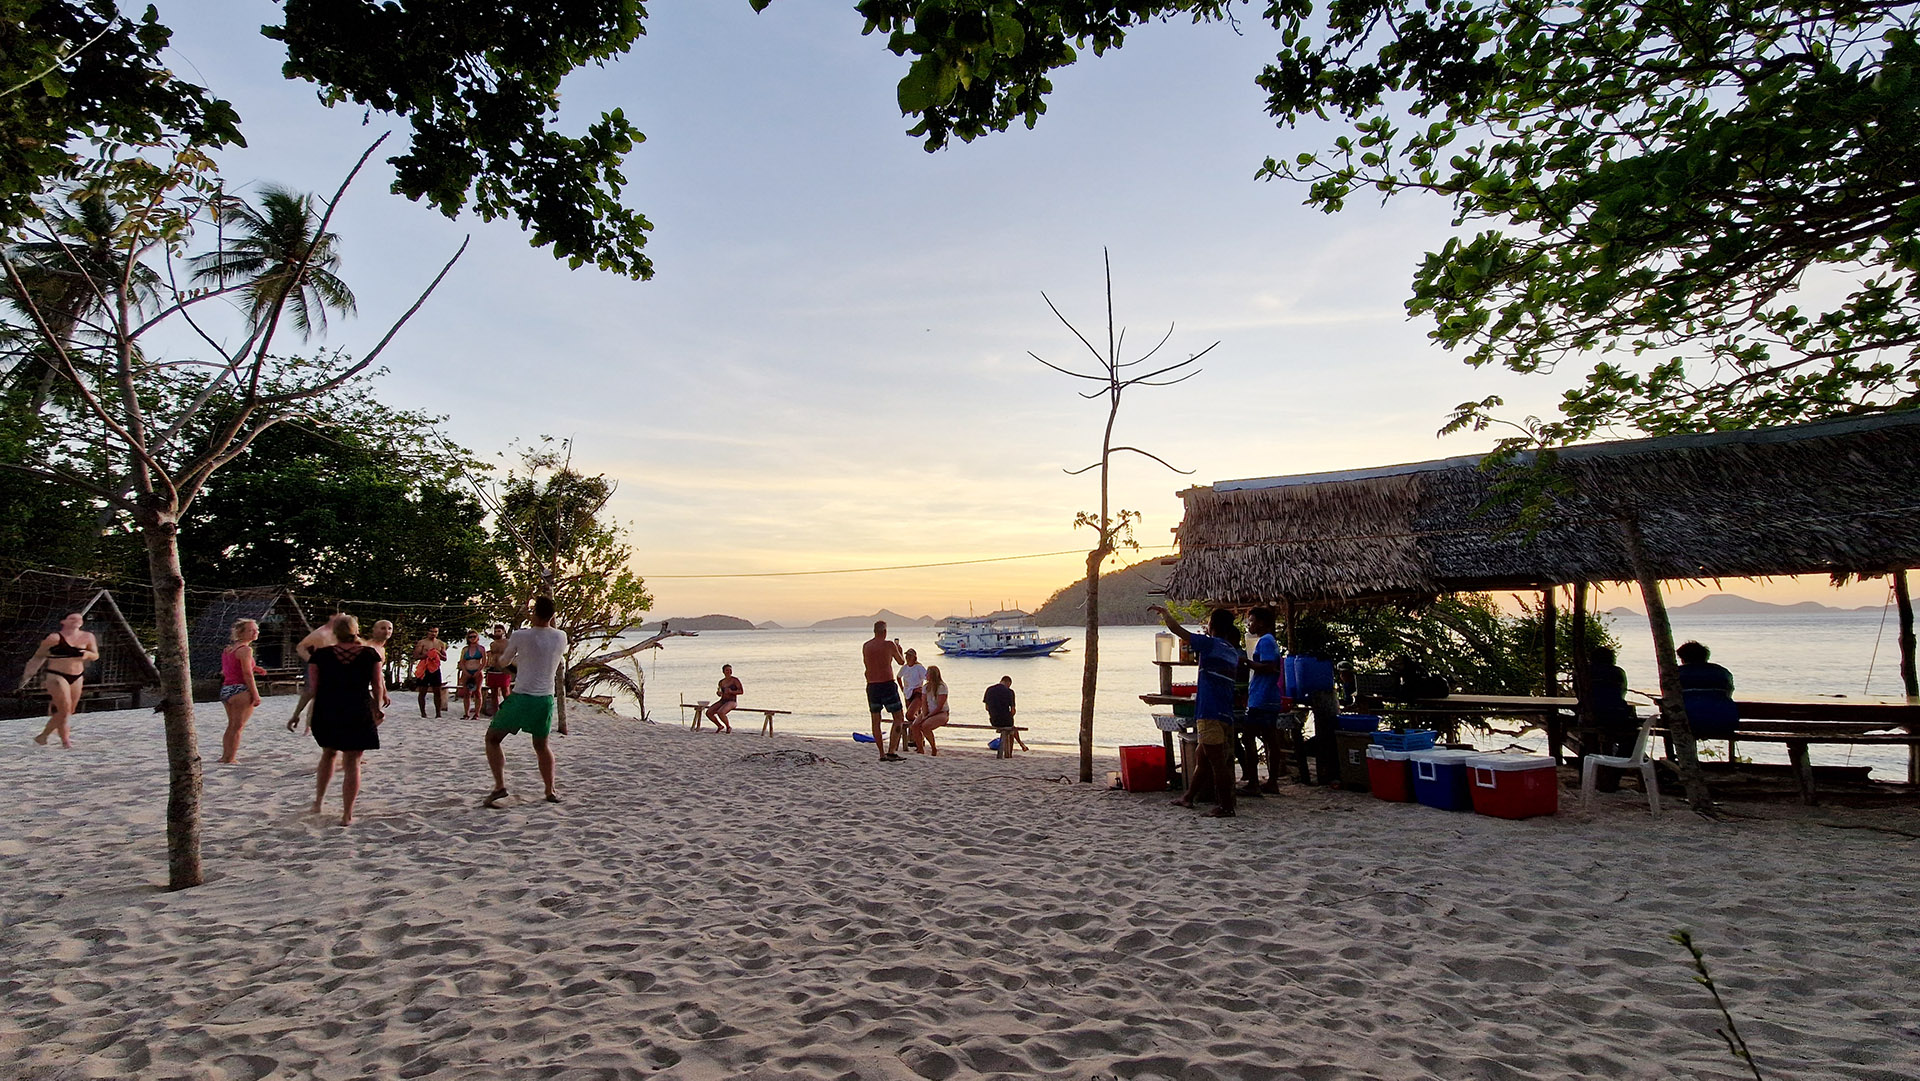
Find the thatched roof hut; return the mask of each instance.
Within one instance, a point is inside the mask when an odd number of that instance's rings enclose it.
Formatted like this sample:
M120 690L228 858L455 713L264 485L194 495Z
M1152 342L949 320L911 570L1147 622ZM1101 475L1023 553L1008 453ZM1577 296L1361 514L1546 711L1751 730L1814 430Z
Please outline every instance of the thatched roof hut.
M45 637L56 629L67 614L80 611L100 644L100 659L87 671L86 695L107 687L128 690L159 684L159 675L149 655L108 590L88 578L29 570L0 585L0 689L10 694L18 684L27 662Z
M1182 556L1167 588L1172 597L1238 605L1285 600L1308 603L1422 599L1445 593L1634 579L1617 524L1625 518L1637 519L1654 575L1664 580L1825 573L1844 578L1920 566L1920 501L1911 492L1920 472L1920 412L1767 429L1645 439L1563 448L1541 463L1552 484L1532 529L1518 529L1518 505L1495 498L1511 475L1482 468L1478 455L1364 470L1228 481L1184 491L1185 517L1177 532Z
M261 634L255 645L256 663L271 672L301 667L294 646L314 629L297 599L283 586L225 591L197 605L198 610L189 633L191 670L196 678L217 677L220 671L220 653L231 640L231 626L242 618L257 620Z

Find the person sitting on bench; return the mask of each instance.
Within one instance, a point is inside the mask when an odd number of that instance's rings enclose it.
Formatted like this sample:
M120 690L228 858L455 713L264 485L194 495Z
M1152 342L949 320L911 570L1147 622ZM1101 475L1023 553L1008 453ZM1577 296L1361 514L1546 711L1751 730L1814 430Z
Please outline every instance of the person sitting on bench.
M1734 737L1739 715L1732 697L1735 688L1733 678L1727 668L1709 662L1710 649L1697 641L1688 641L1675 650L1680 663L1679 676L1690 726L1696 739L1725 739Z

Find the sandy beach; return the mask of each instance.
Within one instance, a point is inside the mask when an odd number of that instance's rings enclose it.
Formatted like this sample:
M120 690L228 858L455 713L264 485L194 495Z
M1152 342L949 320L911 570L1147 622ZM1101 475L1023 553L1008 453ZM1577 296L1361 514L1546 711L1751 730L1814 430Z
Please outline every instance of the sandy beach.
M1714 1032L1723 1022L1669 932L1691 928L1766 1078L1910 1079L1920 1073L1920 812L1741 804L1718 823L1676 810L1654 820L1631 792L1603 798L1593 814L1510 822L1295 786L1217 822L1168 807L1166 798L1070 784L1072 761L1042 754L995 761L978 733L953 733L951 755L882 766L852 741L692 733L575 707L574 735L556 740L564 805L543 804L526 741L507 744L515 803L487 812L479 722L420 720L405 702L384 728L353 828L308 814L313 745L283 730L291 698L261 708L236 766L207 765L205 887L164 893L164 758L157 716L134 712L77 716L74 751L32 745L38 721L0 722L0 777L10 805L0 842L0 1070L6 1078L1268 1078L1732 1078L1748 1076ZM202 749L218 746L219 708L200 707Z

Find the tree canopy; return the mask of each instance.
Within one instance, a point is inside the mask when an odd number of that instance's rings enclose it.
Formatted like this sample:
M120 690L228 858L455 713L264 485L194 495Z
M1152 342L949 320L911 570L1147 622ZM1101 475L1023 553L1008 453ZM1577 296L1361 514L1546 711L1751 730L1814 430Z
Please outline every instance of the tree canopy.
M1473 363L1539 373L1571 359L1594 362L1582 385L1564 395L1560 417L1534 425L1530 439L1563 444L1619 423L1656 433L1767 424L1920 405L1920 154L1920 85L1915 3L1884 0L1784 0L1747 4L1678 0L1609 5L1540 0L1272 0L1263 14L1281 32L1281 52L1256 78L1282 128L1338 117L1349 129L1324 147L1266 160L1259 176L1303 182L1308 204L1333 213L1355 195L1424 192L1451 200L1457 225L1485 224L1428 255L1415 272L1408 311L1432 319L1431 338ZM1157 18L1229 19L1236 5L1218 0L911 3L907 0L862 0L869 32L885 32L893 51L915 58L898 92L930 150L1039 118L1053 69L1123 43L1126 30ZM1485 425L1500 400L1463 403L1450 426Z

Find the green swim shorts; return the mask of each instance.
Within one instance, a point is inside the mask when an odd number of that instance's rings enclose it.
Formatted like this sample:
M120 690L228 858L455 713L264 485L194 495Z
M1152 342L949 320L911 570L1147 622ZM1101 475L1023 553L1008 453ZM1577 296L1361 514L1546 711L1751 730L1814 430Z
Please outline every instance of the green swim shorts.
M489 726L489 730L508 733L523 732L535 738L546 738L551 728L555 702L554 697L512 693L500 704Z

